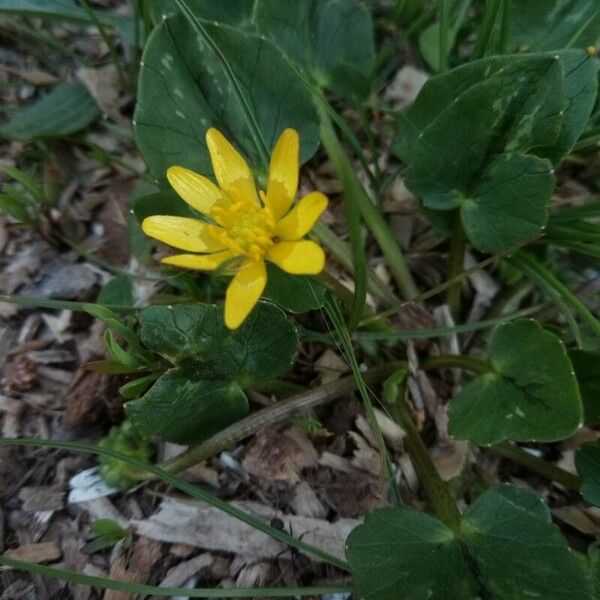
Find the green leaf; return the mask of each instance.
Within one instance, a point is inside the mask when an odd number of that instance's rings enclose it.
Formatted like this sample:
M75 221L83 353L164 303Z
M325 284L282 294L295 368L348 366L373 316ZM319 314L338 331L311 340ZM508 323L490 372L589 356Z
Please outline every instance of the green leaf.
M331 90L343 95L353 95L364 99L370 91L375 61L373 26L370 12L353 0L305 0L301 2L294 0L257 0L255 14L256 23L260 31L276 43L292 61L305 70L320 87Z
M578 599L591 600L592 592L583 561L579 561L558 529L552 522L550 511L538 495L528 490L508 485L498 485L489 489L464 513L461 532L469 553L476 563L479 580L491 598L520 598L543 598L549 600L572 600L575 589Z
M573 350L569 352L569 357L573 365L578 382L584 408L585 422L590 425L600 425L600 353L581 350Z
M290 368L298 343L297 331L281 310L272 304L260 303L238 330L230 331L224 324L222 306L204 304L165 306L152 306L140 311L140 339L147 347L163 356L176 365L201 364L206 376L214 376L227 379L232 378L244 386L260 381L277 377Z
M0 195L0 213L3 213L19 222L26 223L31 222L31 216L29 212L29 207L30 203L28 202L27 198L19 194L9 194L5 193Z
M26 140L45 137L63 137L77 132L87 127L100 116L100 111L96 103L83 84L79 82L73 82L58 85L50 92L29 106L19 109L13 113L10 121L0 126L0 137L11 139Z
M558 164L571 149L583 131L597 94L596 65L583 51L572 50L553 54L492 57L470 63L429 80L412 106L399 116L399 135L395 150L408 167L405 176L406 185L422 199L425 208L449 211L460 207L464 228L471 243L483 251L496 252L541 231L546 221L554 180L551 163Z
M175 443L186 444L197 443L207 438L247 415L249 411L247 398L239 386L231 381L220 379L206 379L206 371L200 367L195 369L177 367L164 373L142 398L125 404L126 413L136 428L146 436L156 436Z
M268 279L263 297L274 302L286 310L295 313L300 314L319 309L323 306L325 299L325 288L312 277L290 275L269 262L267 266Z
M486 171L482 181L474 191L472 197L463 199L460 205L461 216L464 228L472 244L480 250L490 253L498 252L538 233L547 221L549 210L548 201L553 192L555 180L551 163L547 160L524 154L502 154L493 161Z
M164 20L152 33L144 51L134 123L138 145L150 170L159 181L164 181L166 169L172 165L185 166L206 175L211 173L212 169L205 143L205 131L212 126L217 127L231 140L255 168L265 166L262 153L270 150L285 127L295 128L300 134L302 159L306 160L315 152L318 142L317 116L310 95L271 42L257 35L218 25L203 25L209 40L196 33L183 16L175 15ZM220 54L218 59L207 43L214 45ZM258 142L253 135L256 130L259 136Z
M600 506L600 442L596 441L582 445L577 451L575 458L575 463L577 471L582 481L580 493L587 501L596 506Z
M119 388L119 394L126 399L132 399L137 397L143 393L159 376L155 373L128 382Z
M512 7L510 12L509 35L509 46L516 46L522 51L558 50L567 47L585 47L589 45L596 46L600 40L600 8L595 0L512 0Z
M433 517L418 511L400 508L383 508L374 511L366 516L364 523L353 530L347 540L346 557L354 572L354 580L357 594L366 600L403 600L409 598L417 600L423 599L436 600L470 600L476 597L476 583L473 576L468 573L460 544L452 530Z
M91 528L92 532L98 535L109 535L125 537L127 533L117 522L111 519L107 518L102 518L93 522Z
M250 27L255 0L228 0L224 2L216 2L213 0L194 0L193 5L193 9L199 17L208 21L214 21L238 27ZM151 5L152 19L157 25L161 21L164 15L171 15L178 12L179 10L174 0L152 0Z
M581 399L572 367L563 344L557 337L545 330L535 321L523 319L499 326L491 336L489 351L493 372L480 375L467 384L451 403L449 414L449 430L453 436L480 444L494 444L504 440L525 441L554 441L567 438L579 428L583 419Z
M567 600L573 598L574 589L581 600L592 600L590 573L569 548L567 543L551 520L548 508L538 496L530 491L507 485L500 485L487 490L464 512L459 536L435 518L414 510L398 508L379 509L367 515L365 522L351 533L347 542L347 558L355 573L355 585L360 596L368 600L440 599L472 600L476 598L505 599L543 598L549 600Z
M134 200L132 204L132 208L134 215L140 224L142 223L145 218L155 215L169 215L195 218L199 218L199 214L187 204L173 191L164 191L143 196Z
M97 298L97 303L109 306L116 306L121 307L134 305L133 288L133 282L131 277L126 274L121 274L116 276L104 285Z
M30 16L78 21L94 24L93 20L88 12L72 0L0 0L0 13L14 14L24 16ZM107 11L95 10L94 15L101 23L117 27L121 33L125 35L128 41L133 41L133 18Z

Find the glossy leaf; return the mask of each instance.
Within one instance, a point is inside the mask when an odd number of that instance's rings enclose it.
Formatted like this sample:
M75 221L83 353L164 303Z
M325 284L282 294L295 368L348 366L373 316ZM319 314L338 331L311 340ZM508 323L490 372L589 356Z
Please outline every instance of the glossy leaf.
M10 121L0 126L0 137L12 139L27 140L44 137L63 137L77 132L88 126L100 116L100 111L96 103L83 84L79 82L59 84L40 99L28 106L13 112Z
M296 329L280 309L271 304L260 303L240 328L232 331L224 326L222 306L203 304L167 306L152 306L140 311L140 339L147 347L164 356L171 362L178 365L201 364L205 377L233 378L244 386L252 382L278 377L290 368L298 342Z
M167 215L197 218L202 217L187 204L173 191L169 190L164 192L159 192L143 196L135 199L132 203L132 211L137 220L141 224L146 217L157 215Z
M554 0L550 2L546 0L512 0L509 28L509 45L518 47L522 51L556 50L568 47L585 47L589 45L595 46L600 40L600 8L595 0Z
M166 169L172 165L180 165L210 176L212 169L205 143L205 131L212 126L217 127L235 144L255 169L265 167L263 153L268 153L283 130L290 126L300 132L302 160L306 160L315 152L318 141L317 119L312 99L273 44L257 35L217 24L204 26L208 40L200 36L182 15L174 15L161 22L151 35L144 52L135 117L135 129L138 145L153 175L164 183ZM258 131L258 140L253 135L253 131ZM235 84L225 74L230 74Z
M306 276L296 276L288 274L269 262L267 266L268 279L263 297L272 301L288 311L299 314L318 309L323 306L325 298L325 288L315 280Z
M461 531L470 555L475 561L479 579L491 598L542 598L550 600L572 600L575 592L580 600L591 600L592 592L585 567L570 549L566 540L552 521L549 509L538 495L528 490L508 485L498 485L489 489L464 513Z
M194 0L190 5L199 18L209 21L214 21L238 27L252 27L251 23L252 13L255 2L255 0L228 0L225 2L216 2L213 0ZM151 11L153 22L158 24L164 17L178 12L179 10L175 0L152 0L151 7Z
M249 411L247 398L239 386L231 381L220 379L208 379L206 371L203 367L189 368L176 367L163 374L143 397L125 404L126 413L136 428L145 435L151 437L155 436L175 443L184 444L197 443L207 438L247 415Z
M366 516L365 522L351 533L347 541L347 557L355 573L355 584L358 594L367 600L403 600L407 598L438 600L474 600L478 598L545 598L553 600L567 600L572 598L575 590L579 599L589 600L593 597L589 572L584 562L577 559L551 519L549 510L539 497L530 491L507 485L500 485L487 490L464 512L459 536L435 518L414 510L399 508L378 509Z
M570 360L561 341L532 320L520 320L501 325L492 334L489 351L493 371L479 376L469 382L453 400L449 412L449 430L453 436L482 444L494 444L504 440L527 441L554 441L567 438L579 428L583 419L581 398Z
M354 572L354 581L357 593L366 600L402 600L406 598L420 598L432 600L471 600L475 598L477 589L474 577L468 573L460 544L452 530L436 519L424 513L412 509L392 508L383 508L374 511L366 516L364 523L353 530L347 540L346 556Z
M427 82L414 104L399 117L399 135L395 150L408 166L405 176L407 186L421 198L426 209L447 211L460 209L464 228L471 243L481 250L489 252L500 251L541 231L547 219L548 207L554 185L552 165L558 164L571 149L586 125L597 94L596 65L583 51L572 50L555 54L491 57L462 66Z
M354 0L307 0L300 2L296 0L257 0L255 14L256 23L260 31L271 39L321 87L346 95L364 97L369 94L375 61L372 19L370 13Z
M573 350L569 352L569 356L574 368L583 402L585 418L585 422L590 425L596 425L600 424L600 353L593 352L582 350Z
M600 442L596 441L582 445L577 451L575 458L575 464L582 481L581 488L581 494L587 501L596 506L600 506Z

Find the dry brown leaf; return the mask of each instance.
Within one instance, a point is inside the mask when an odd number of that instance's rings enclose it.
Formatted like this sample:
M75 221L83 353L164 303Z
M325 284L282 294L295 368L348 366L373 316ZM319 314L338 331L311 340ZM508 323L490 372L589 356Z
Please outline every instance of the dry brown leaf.
M23 545L17 548L7 549L5 553L8 557L24 561L36 563L43 563L58 560L61 555L61 550L57 543L53 541Z

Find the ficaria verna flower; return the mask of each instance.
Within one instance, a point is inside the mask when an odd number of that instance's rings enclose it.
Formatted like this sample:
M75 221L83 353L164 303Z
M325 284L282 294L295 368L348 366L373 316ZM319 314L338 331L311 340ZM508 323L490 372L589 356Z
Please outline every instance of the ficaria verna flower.
M218 130L210 128L205 135L218 187L209 179L185 167L173 166L167 170L167 177L172 187L187 204L209 218L210 222L192 218L158 215L145 218L141 226L147 235L188 253L165 257L163 263L191 269L210 271L220 268L231 269L235 274L227 289L225 301L225 324L231 329L237 329L250 313L263 293L267 280L265 260L272 262L286 272L296 275L316 275L324 268L325 256L321 247L313 241L304 239L329 204L326 196L319 192L312 192L303 197L292 207L297 192L299 173L299 135L294 129L285 129L276 144L270 162L266 192L257 192L253 175L246 161Z

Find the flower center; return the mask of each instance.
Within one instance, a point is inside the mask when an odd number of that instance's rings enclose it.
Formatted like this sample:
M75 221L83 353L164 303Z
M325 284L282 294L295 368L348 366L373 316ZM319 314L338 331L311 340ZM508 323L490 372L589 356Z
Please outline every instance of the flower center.
M221 227L214 225L210 227L211 234L228 249L239 255L245 255L257 260L263 257L267 250L273 243L275 221L270 211L251 201L243 200L237 200L225 205L213 206L209 214Z

